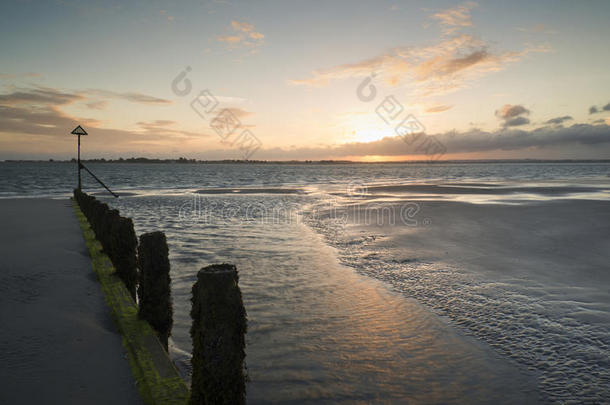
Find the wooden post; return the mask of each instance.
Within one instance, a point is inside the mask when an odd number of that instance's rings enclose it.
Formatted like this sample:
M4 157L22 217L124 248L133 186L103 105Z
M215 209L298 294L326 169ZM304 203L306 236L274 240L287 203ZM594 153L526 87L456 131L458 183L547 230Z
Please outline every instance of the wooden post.
M170 335L173 322L173 314L171 294L170 264L168 256L168 248L165 235L162 231L141 234L139 244L137 249L138 255L139 281L138 291L139 307L138 313L141 318L149 322L158 335L159 339L167 351L168 347L168 339Z
M216 404L245 404L245 376L243 366L245 355L245 335L247 328L246 313L238 283L238 274L235 266L230 264L219 264L203 268L198 272L197 280L192 289L192 305L191 316L193 320L191 335L193 343L191 405Z
M136 291L138 280L137 261L136 257L137 247L137 237L134 228L132 219L123 217L118 215L111 224L111 249L114 253L115 266L117 274L123 281L135 302L136 295Z

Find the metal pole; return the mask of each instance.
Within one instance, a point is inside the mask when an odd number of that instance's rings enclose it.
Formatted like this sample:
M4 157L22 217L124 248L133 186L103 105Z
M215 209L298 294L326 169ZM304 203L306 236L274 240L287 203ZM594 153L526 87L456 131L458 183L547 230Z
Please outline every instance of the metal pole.
M79 165L79 166L84 169L97 181L108 191L115 197L117 198L120 196L110 190L106 185L85 166L82 164Z
M81 172L80 153L80 133L78 136L78 189L80 192L81 188Z

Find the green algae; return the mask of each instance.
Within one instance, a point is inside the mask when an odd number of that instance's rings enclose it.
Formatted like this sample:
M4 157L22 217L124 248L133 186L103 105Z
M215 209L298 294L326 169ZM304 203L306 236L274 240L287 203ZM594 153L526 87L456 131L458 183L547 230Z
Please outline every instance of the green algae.
M93 269L100 283L113 318L122 337L123 345L127 351L129 363L137 383L139 392L145 403L157 405L164 404L171 405L178 404L182 405L188 402L190 394L185 382L181 378L149 323L139 318L137 306L127 288L117 275L110 259L103 251L100 242L96 239L95 234L86 218L75 202L74 207L76 216L80 223L84 238L90 254Z

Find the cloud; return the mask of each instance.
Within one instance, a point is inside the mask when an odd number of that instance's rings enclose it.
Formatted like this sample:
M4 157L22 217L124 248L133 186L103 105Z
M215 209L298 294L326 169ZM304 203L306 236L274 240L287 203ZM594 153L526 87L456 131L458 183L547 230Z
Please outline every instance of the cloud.
M85 104L89 109L100 110L102 110L106 108L109 102L102 100L99 101L94 101L86 103Z
M55 137L60 140L65 138L74 127L78 124L89 127L95 127L95 132L102 136L103 142L128 142L135 137L141 140L152 139L158 139L193 137L201 137L205 135L167 127L176 123L174 121L164 120L137 123L141 130L132 131L116 129L100 128L101 122L92 118L71 116L59 109L75 102L86 100L83 92L75 92L71 93L50 88L34 88L32 89L17 89L11 93L0 94L0 133L18 135L38 135L48 137ZM95 101L85 105L100 103Z
M540 148L552 146L562 146L570 144L591 145L610 144L610 127L606 125L575 124L569 127L558 126L552 127L545 126L528 131L516 129L509 129L492 132L486 132L478 130L474 130L459 134L452 138L444 134L439 135L439 139L446 144L447 149L452 153L457 152L489 151L494 150L515 150L529 148Z
M221 42L225 42L231 44L235 44L240 42L243 38L240 36L230 35L226 35L228 36L219 36L218 35L217 40Z
M573 120L574 119L570 116L560 116L562 117L558 117L550 119L545 122L545 124L558 125L560 125L566 121L571 120Z
M221 35L216 37L217 41L227 43L230 49L236 48L237 46L256 47L262 45L265 35L260 32L256 31L255 26L249 23L232 20L230 29L234 32L229 35Z
M245 117L253 114L252 112L244 110L240 108L225 108L234 114L233 115L238 118L243 118Z
M447 35L452 34L462 27L470 27L473 25L471 19L470 13L473 8L477 6L477 3L472 2L468 2L452 8L432 14L431 18L437 20L444 34Z
M252 32L250 33L249 34L250 38L257 40L261 40L264 39L264 35L262 33L258 32Z
M504 127L509 127L525 125L530 123L529 119L525 117L519 116L520 117L511 118L506 120L503 124Z
M254 30L254 26L251 24L244 22L240 22L233 20L231 23L231 25L235 31L250 32Z
M66 105L78 101L87 101L88 96L95 96L105 98L110 98L121 99L135 103L152 104L168 104L172 101L134 92L127 92L123 93L97 89L90 89L82 91L78 91L68 92L46 87L37 86L33 88L17 88L12 93L6 94L0 94L0 103L9 104L20 104L27 103L37 105L43 104L60 105ZM92 109L101 109L106 106L105 101L96 99L97 100L90 100L85 104Z
M59 136L65 136L78 124L93 126L99 125L99 121L90 118L76 117L71 117L57 109L57 107L48 105L41 108L33 108L29 106L11 106L0 103L0 132L7 133Z
M444 105L439 105L435 106L429 107L425 109L425 112L430 113L437 113L445 111L450 109L454 106Z
M157 150L161 155L176 145L186 145L210 134L187 131L180 128L178 122L161 119L137 122L135 129L127 130L100 127L100 122L90 118L70 116L59 108L82 100L83 95L49 88L17 89L11 93L0 94L0 132L4 136L3 147L9 151L9 145L15 145L16 150L26 144L53 145L60 142L72 142L69 131L78 124L82 124L93 136L89 137L89 150L117 152L123 150ZM483 131L475 128L464 132L449 131L445 133L429 134L445 146L448 154L502 151L540 151L542 157L547 148L564 148L567 152L579 149L599 154L610 153L610 122L601 121L591 124L576 124L566 127L559 125L547 125L526 131L509 125L494 131ZM416 141L410 145L397 135L372 142L355 142L337 145L283 149L275 148L260 150L257 154L260 158L275 159L307 159L361 157L373 155L388 156L424 156L426 151L418 150ZM525 119L530 110L520 105L504 105L495 114L503 120ZM236 107L230 111L240 117L248 116L253 113ZM544 124L569 121L569 115L550 119Z
M0 132L10 132L32 134L65 134L75 126L75 121L92 126L99 125L99 121L94 119L81 117L77 119L71 117L62 112L60 108L85 99L84 95L77 93L70 93L46 87L39 87L31 89L16 88L12 93L0 94Z
M610 103L600 107L595 106L595 105L590 107L589 110L589 114L593 114L600 113L604 111L610 111Z
M497 117L503 121L502 126L505 127L511 127L524 125L530 123L530 120L523 115L529 115L530 111L521 105L515 105L505 104L501 109L496 111L495 114Z
M205 137L210 136L206 134L198 133L172 128L177 122L170 120L156 120L152 121L148 121L138 122L137 125L143 130L133 134L142 134L152 137L163 139L164 138L172 138L176 140L176 138Z
M318 87L326 86L333 80L337 80L367 76L372 74L379 75L384 82L391 86L405 85L413 88L412 96L421 97L449 93L465 87L474 80L485 74L504 69L508 64L517 62L532 53L549 52L551 47L547 44L529 45L518 51L497 51L488 43L471 35L457 32L462 28L473 26L470 15L471 10L478 5L473 2L467 2L456 7L434 13L429 17L438 23L444 34L438 43L424 47L408 46L392 48L376 56L352 63L339 65L330 68L314 70L310 77L290 79L288 84Z
M395 47L380 55L354 63L340 65L326 69L314 70L309 78L288 80L290 84L318 87L326 86L333 80L362 77L377 73L389 86L396 86L403 83L413 87L417 96L437 95L452 92L467 86L469 82L483 75L504 69L508 64L517 62L530 53L550 51L547 45L529 46L520 51L500 52L493 51L489 44L471 35L461 34L450 38L445 38L436 44L425 47Z
M166 104L171 104L171 100L164 99L135 92L123 92L125 93L111 91L107 90L97 89L89 89L82 92L82 94L89 95L93 95L101 97L119 99L136 103L149 104L157 104L161 105Z
M452 131L429 135L444 145L448 154L459 154L504 151L511 151L515 152L534 149L540 152L542 157L545 150L561 147L571 151L578 147L590 152L604 150L610 151L610 126L605 125L574 124L570 127L550 126L541 127L528 131L517 129L501 129L491 132L474 129L463 132ZM384 156L388 157L399 156L425 157L426 153L424 148L418 149L416 141L409 145L401 137L395 136L371 142L355 142L329 146L288 148L290 149L277 148L263 149L257 152L257 156L262 159L330 159L353 158L369 156Z
M17 89L12 93L0 95L0 105L30 104L37 105L44 105L48 104L53 105L64 105L85 99L81 94L69 93L64 92L54 89L43 87L38 87L33 89Z
M143 122L138 122L137 125L145 127L148 126L166 126L176 124L176 122L171 120L153 120L155 121Z
M220 103L227 104L240 104L246 102L247 100L246 98L240 97L230 96L216 95L215 97Z
M495 111L496 116L502 119L507 119L519 116L524 114L529 115L530 111L524 107L520 105L512 105L506 104L499 110Z

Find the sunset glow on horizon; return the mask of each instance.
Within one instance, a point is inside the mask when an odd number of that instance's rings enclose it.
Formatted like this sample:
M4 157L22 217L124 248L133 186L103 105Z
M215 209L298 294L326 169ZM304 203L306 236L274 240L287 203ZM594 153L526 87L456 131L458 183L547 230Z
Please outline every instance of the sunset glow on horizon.
M466 2L335 2L318 7L280 2L187 2L173 5L164 3L81 2L37 3L5 1L0 7L2 24L0 82L0 159L68 159L74 156L74 139L68 134L78 123L89 131L82 154L86 158L128 157L218 159L396 161L429 159L431 145L421 146L424 138L408 141L398 128L409 116L418 122L427 140L437 145L436 159L602 159L610 157L610 54L606 43L610 3L602 1L579 3L543 1L538 3ZM211 124L219 111L228 111L240 124L232 134L222 134ZM215 112L203 112L205 97L215 100Z

